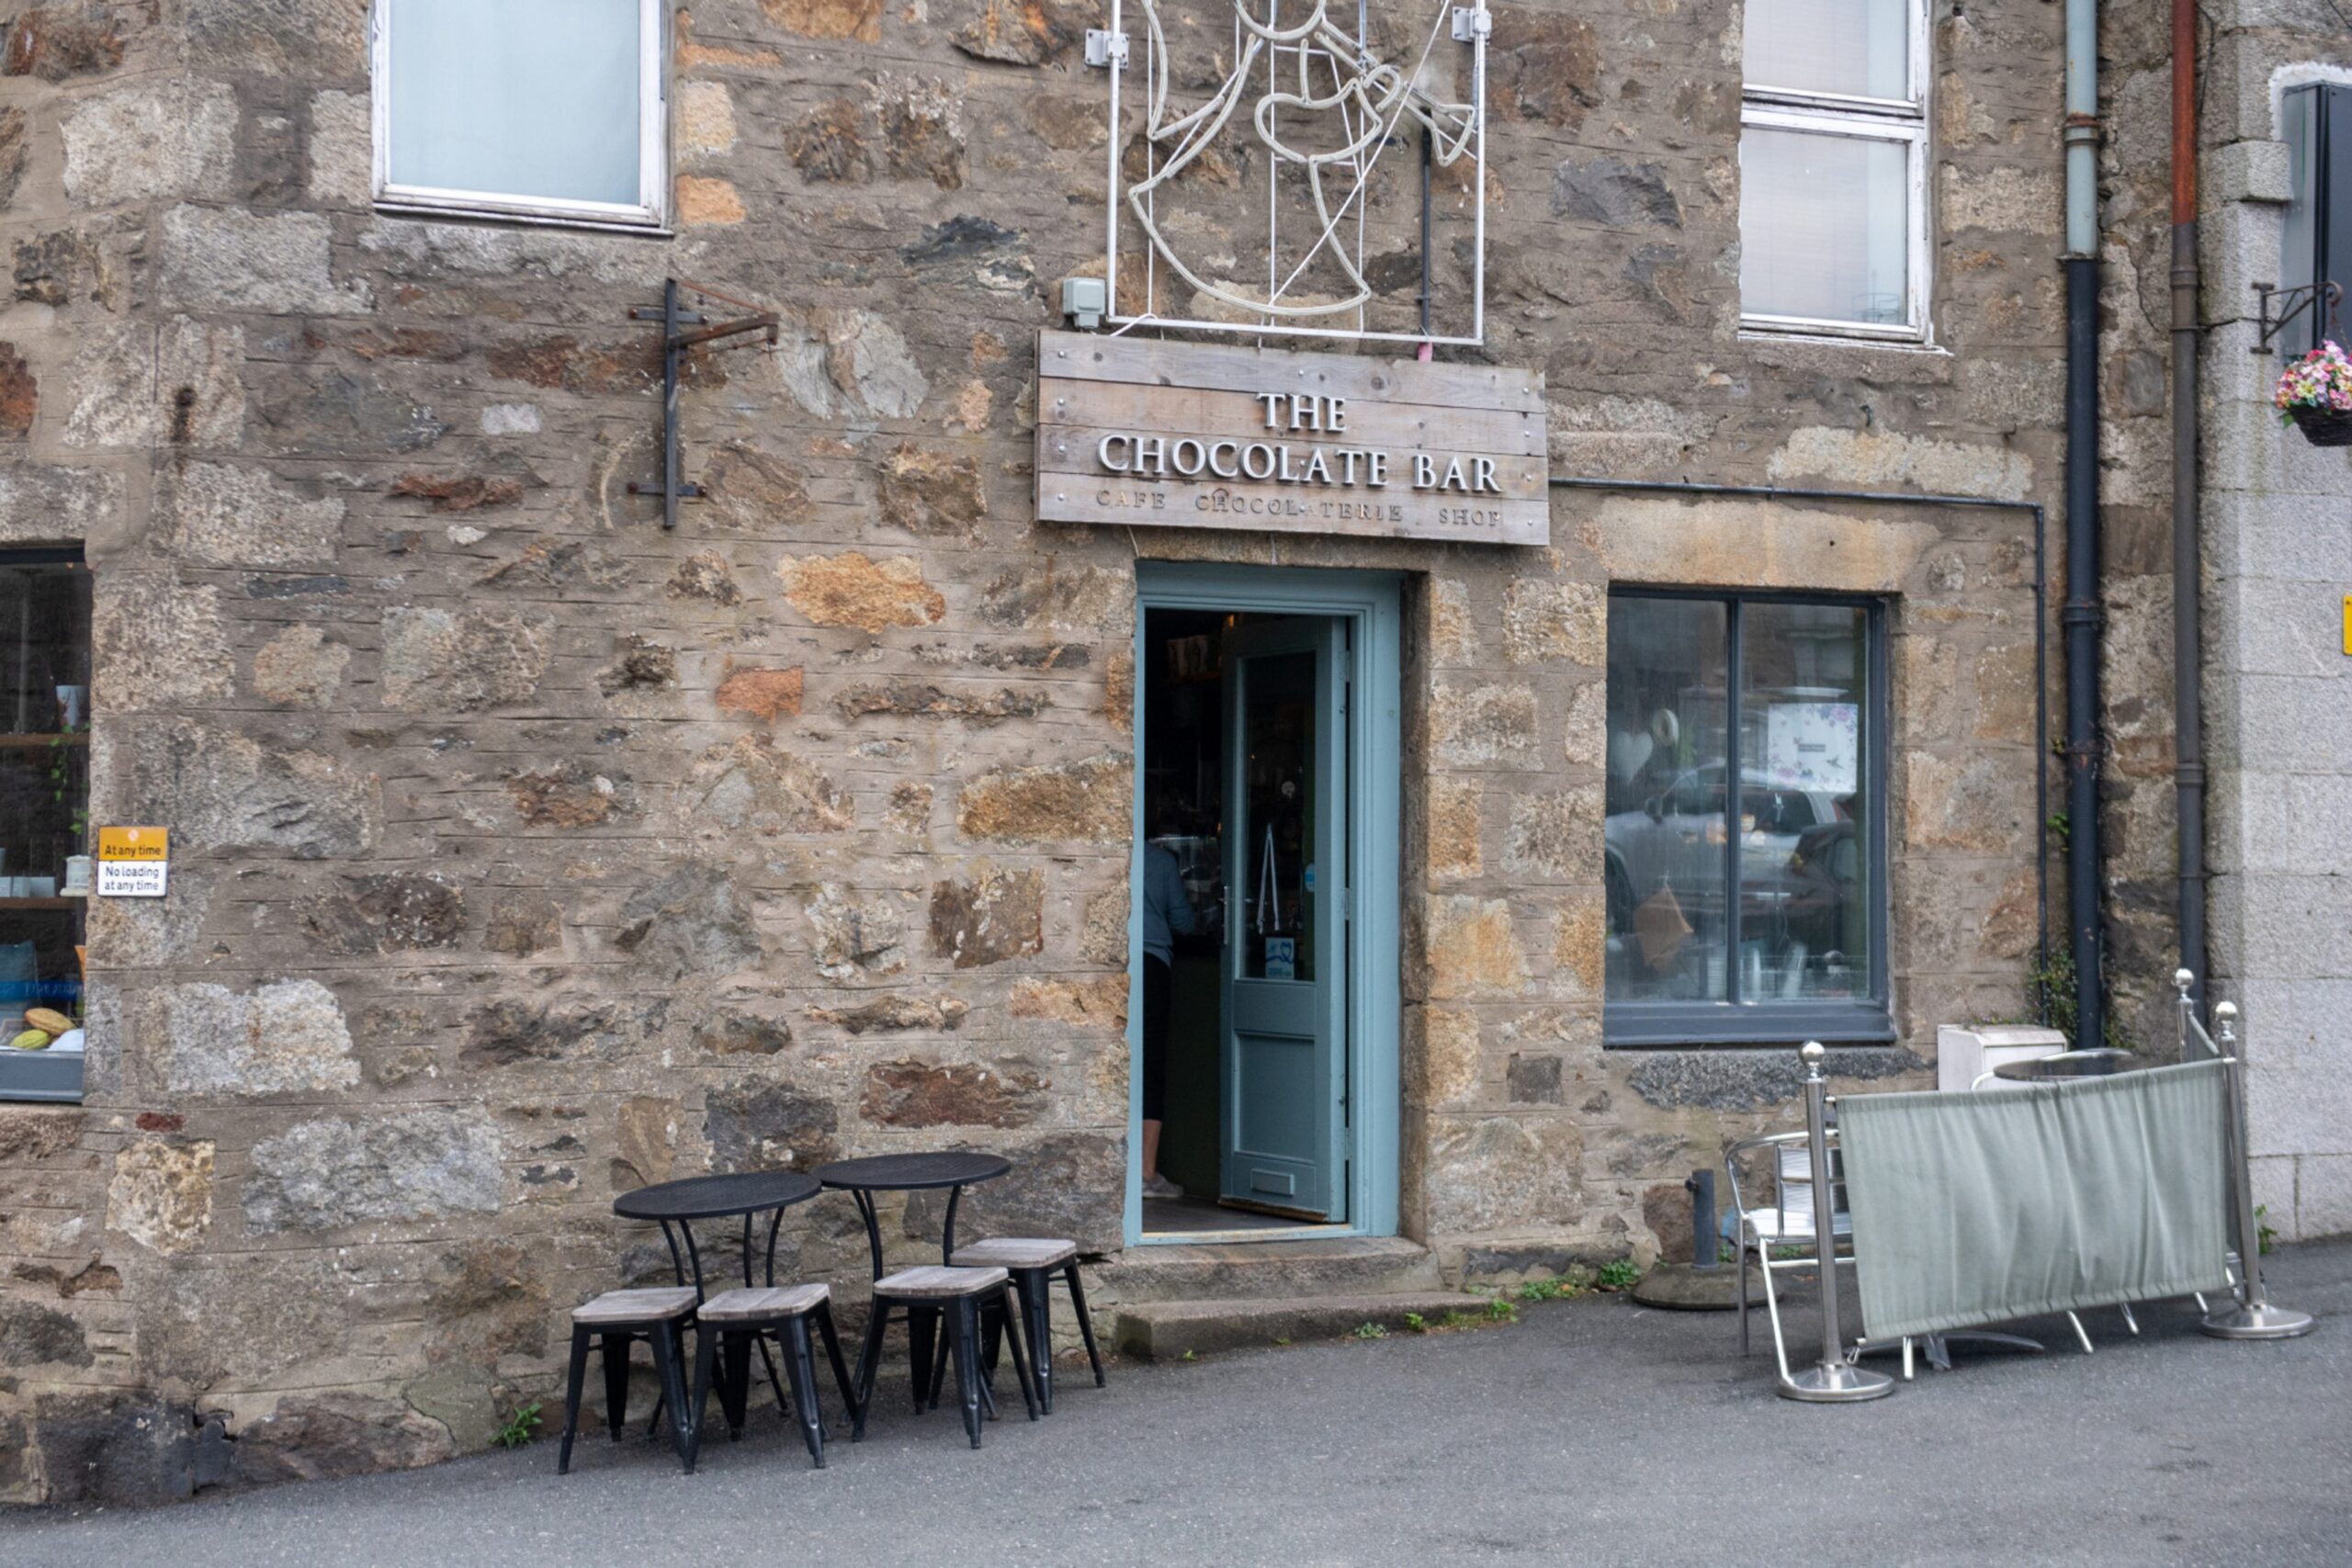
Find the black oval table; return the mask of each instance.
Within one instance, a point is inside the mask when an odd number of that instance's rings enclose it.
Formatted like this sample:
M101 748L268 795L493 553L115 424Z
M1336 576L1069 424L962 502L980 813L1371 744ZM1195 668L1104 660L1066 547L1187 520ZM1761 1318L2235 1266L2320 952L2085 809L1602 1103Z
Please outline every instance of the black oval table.
M954 1253L956 1210L963 1187L1005 1176L1013 1167L1004 1156L967 1151L876 1156L836 1161L817 1168L812 1176L825 1188L850 1191L866 1227L875 1280L880 1280L885 1274L884 1254L873 1194L877 1191L950 1190L943 1225L942 1264L948 1264Z
M775 1286L775 1251L784 1210L818 1196L823 1185L811 1174L789 1171L755 1171L687 1178L638 1189L615 1200L612 1209L619 1216L659 1223L670 1250L678 1284L685 1285L689 1263L698 1300L707 1296L701 1261L691 1227L692 1221L742 1217L742 1283L752 1288L752 1221L756 1214L774 1211L768 1227L765 1265L765 1285ZM682 1258L677 1235L683 1234L686 1248Z

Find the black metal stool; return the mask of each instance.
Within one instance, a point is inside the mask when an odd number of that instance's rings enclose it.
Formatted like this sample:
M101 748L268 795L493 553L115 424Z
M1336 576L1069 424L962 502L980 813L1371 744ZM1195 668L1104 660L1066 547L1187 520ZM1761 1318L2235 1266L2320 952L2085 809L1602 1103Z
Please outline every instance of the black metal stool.
M933 1401L933 1340L935 1331L945 1329L945 1348L954 1354L966 1429L975 1450L982 1445L983 1406L992 1415L995 1407L979 1351L981 1303L991 1297L1003 1301L1011 1297L1008 1271L1001 1268L972 1269L923 1265L900 1270L876 1280L871 1313L858 1366L853 1442L862 1438L885 1334L892 1310L904 1310L909 1324L916 1412L924 1411ZM1039 1417L1027 1365L1016 1336L1007 1336L1030 1420Z
M1055 1272L1061 1273L1070 1295L1097 1387L1105 1386L1105 1378L1077 1263L1078 1247L1069 1239L1008 1237L979 1241L956 1249L951 1261L961 1268L1001 1268L1007 1270L1023 1314L1023 1325L1041 1410L1049 1415L1054 1407L1049 1292ZM943 1365L934 1369L933 1395L935 1401Z
M684 1383L684 1329L695 1316L698 1293L692 1286L609 1291L574 1309L563 1429L559 1454L559 1474L568 1472L592 1340L601 1342L610 1432L614 1442L621 1439L627 1417L629 1346L638 1338L649 1341L679 1456L687 1472L694 1470L694 1423L688 1412Z
M790 1410L796 1413L815 1467L824 1468L826 1429L820 1411L809 1325L813 1318L820 1334L838 1385L854 1419L859 1402L841 1350L830 1308L830 1288L821 1282L791 1287L732 1289L708 1298L697 1312L697 1349L692 1404L694 1436L689 1444L690 1470L715 1373L730 1438L741 1437L748 1404L751 1355L753 1345L771 1334L776 1337L791 1386ZM781 1414L788 1407L771 1364L767 1371ZM723 1369L718 1366L722 1344L726 1359Z

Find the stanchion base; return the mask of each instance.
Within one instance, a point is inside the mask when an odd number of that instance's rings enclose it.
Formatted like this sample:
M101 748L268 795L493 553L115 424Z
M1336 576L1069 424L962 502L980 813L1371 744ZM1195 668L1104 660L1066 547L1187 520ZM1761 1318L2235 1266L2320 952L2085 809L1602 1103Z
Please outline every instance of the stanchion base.
M1823 1363L1808 1369L1776 1386L1779 1396L1794 1401L1812 1403L1852 1403L1880 1398L1895 1393L1895 1382L1886 1375L1841 1363Z
M2310 1333L2315 1325L2310 1314L2258 1302L2253 1305L2234 1307L2211 1314L2199 1325L2204 1335L2229 1339L2280 1339L2295 1337Z

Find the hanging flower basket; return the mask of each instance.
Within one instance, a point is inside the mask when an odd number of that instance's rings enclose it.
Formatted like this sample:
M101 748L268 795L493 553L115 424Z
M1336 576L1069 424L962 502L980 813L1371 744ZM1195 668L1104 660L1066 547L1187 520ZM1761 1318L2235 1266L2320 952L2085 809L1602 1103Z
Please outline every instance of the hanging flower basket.
M2279 410L2282 422L2294 423L2312 445L2324 446L2352 446L2352 361L2335 343L2330 341L2287 367L2274 392L2274 405Z

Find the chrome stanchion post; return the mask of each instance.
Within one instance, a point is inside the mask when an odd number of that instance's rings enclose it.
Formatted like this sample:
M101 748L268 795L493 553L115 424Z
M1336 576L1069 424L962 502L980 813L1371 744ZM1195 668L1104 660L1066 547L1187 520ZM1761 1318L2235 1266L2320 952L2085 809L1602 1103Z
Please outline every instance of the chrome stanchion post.
M2191 1050L2191 1021L2194 1010L2192 997L2195 977L2192 972L2184 967L2176 970L2173 980L2178 998L2177 1019L2177 1060L2185 1063L2194 1059Z
M1826 1053L1820 1042L1807 1042L1799 1052L1808 1072L1805 1080L1807 1134L1813 1191L1813 1214L1822 1295L1823 1341L1820 1363L1781 1382L1777 1392L1784 1398L1804 1402L1831 1403L1856 1402L1885 1396L1894 1392L1894 1382L1886 1375L1857 1367L1846 1361L1839 1322L1835 1227L1835 1200L1826 1139L1826 1086L1822 1068Z
M2260 1236L2251 1182L2249 1130L2243 1059L2236 1048L2233 1028L2237 1009L2224 1000L2212 1009L2224 1065L2229 1141L2234 1201L2233 1219L2243 1279L2239 1304L2207 1316L2199 1325L2206 1335L2231 1339L2277 1339L2299 1337L2311 1332L2314 1322L2309 1314L2273 1305L2265 1299L2260 1263Z

